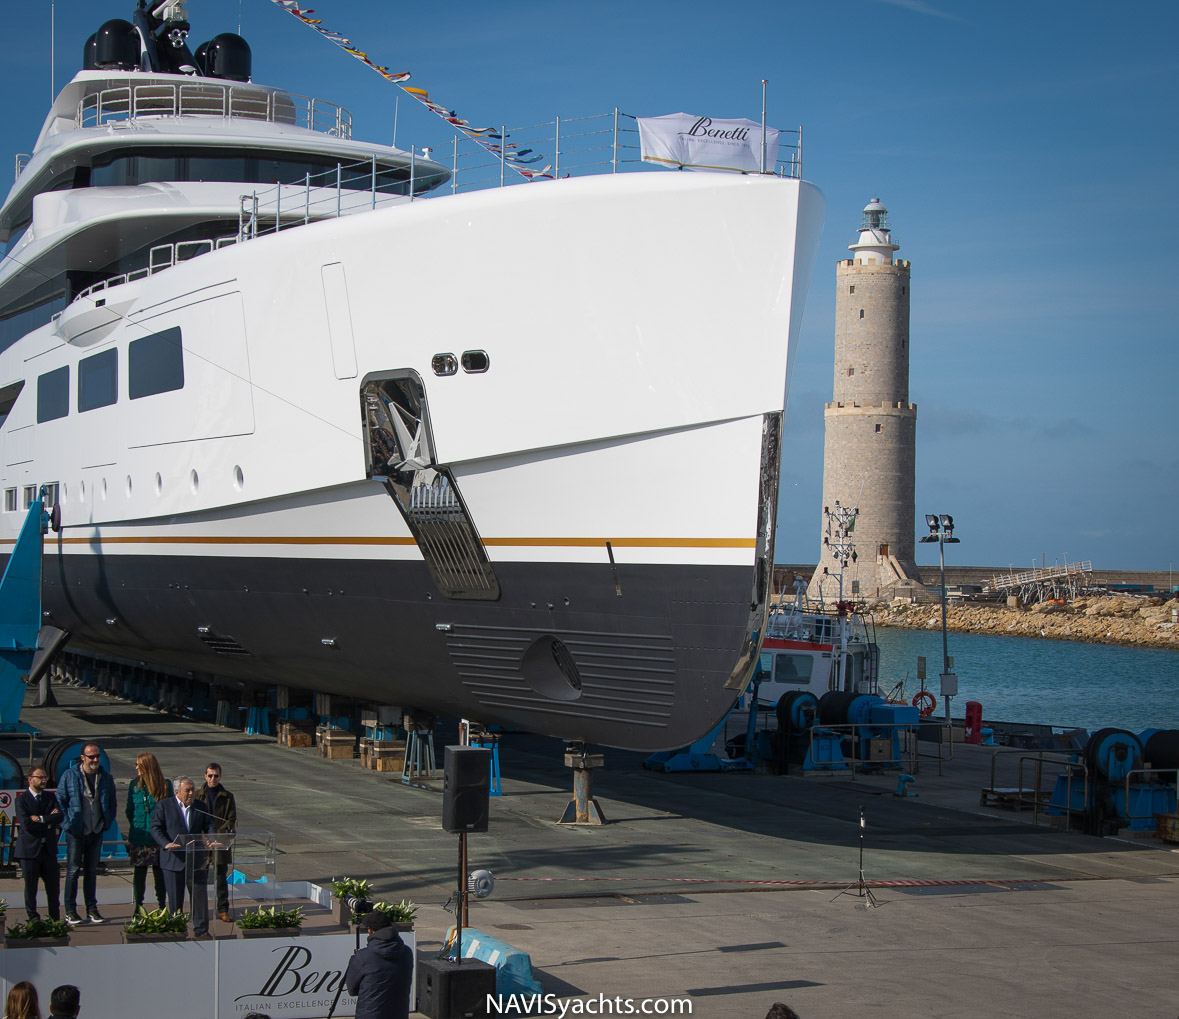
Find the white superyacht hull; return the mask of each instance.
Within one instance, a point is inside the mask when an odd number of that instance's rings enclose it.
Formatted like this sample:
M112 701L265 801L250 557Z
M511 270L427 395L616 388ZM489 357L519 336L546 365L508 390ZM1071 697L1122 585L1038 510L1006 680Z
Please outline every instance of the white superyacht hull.
M634 174L547 183L422 201L290 230L223 249L105 293L117 318L68 342L46 326L0 354L0 388L26 382L0 432L5 489L57 483L63 530L46 539L45 610L82 647L167 668L288 685L445 712L601 744L653 750L681 745L714 725L749 676L764 625L784 388L818 239L822 202L814 187L792 179L712 175ZM494 586L475 598L440 588L438 567L382 483L368 479L361 392L367 381L393 377L419 379L427 408L432 464L447 471L485 555ZM125 392L128 344L176 328L184 340L184 388L37 423L34 396L40 377L107 349L119 351L120 393ZM487 371L436 376L434 357L484 351ZM23 513L6 512L2 521L13 541Z

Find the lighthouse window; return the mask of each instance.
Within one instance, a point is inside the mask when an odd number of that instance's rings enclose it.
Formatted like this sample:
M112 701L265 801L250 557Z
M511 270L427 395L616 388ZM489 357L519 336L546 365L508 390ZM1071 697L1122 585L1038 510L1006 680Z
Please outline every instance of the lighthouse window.
M67 416L69 412L69 366L64 366L38 377L37 396L37 422L42 423Z
M875 426L875 432L879 434L882 430L882 426L879 422Z
M82 412L115 404L117 400L117 349L111 348L80 361L78 368L78 411Z
M859 318L862 319L865 317L865 313L864 309L860 309L859 314Z
M183 354L180 327L174 327L164 331L134 340L128 345L128 392L131 400L161 393L182 389L184 385Z
M849 288L849 294L854 294L855 290L855 285L850 285Z
M847 370L847 374L849 377L854 376L855 372L854 367L849 367Z

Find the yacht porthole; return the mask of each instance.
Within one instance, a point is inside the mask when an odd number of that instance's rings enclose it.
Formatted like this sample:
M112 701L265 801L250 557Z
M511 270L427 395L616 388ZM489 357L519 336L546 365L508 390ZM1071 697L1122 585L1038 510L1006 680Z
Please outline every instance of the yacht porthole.
M86 491L86 485L83 479L80 483L79 492L79 501L84 502L85 501Z
M67 483L62 483L61 493L61 497L63 501L68 498L69 492Z
M157 496L162 494L163 483L161 474L157 472L155 476L155 489Z
M193 494L197 494L199 487L199 477L196 470L192 470L190 473L190 480L191 490Z
M241 491L244 486L244 474L239 464L234 469L234 486L236 490Z
M106 500L108 491L107 479L103 478L101 482L101 487L100 492L101 498L104 502Z
M128 498L132 496L132 479L129 474L125 479L125 491Z

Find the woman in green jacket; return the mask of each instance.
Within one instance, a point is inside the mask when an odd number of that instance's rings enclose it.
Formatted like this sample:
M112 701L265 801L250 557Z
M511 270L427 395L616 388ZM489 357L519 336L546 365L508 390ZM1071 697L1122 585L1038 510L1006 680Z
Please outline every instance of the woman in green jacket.
M133 867L133 886L134 910L138 911L143 904L146 887L146 877L148 866L152 869L158 907L163 908L166 901L166 892L163 873L159 865L159 848L150 831L152 813L157 802L173 795L172 783L164 778L156 757L149 751L138 755L136 762L137 778L133 780L128 790L125 812L128 822L127 847Z

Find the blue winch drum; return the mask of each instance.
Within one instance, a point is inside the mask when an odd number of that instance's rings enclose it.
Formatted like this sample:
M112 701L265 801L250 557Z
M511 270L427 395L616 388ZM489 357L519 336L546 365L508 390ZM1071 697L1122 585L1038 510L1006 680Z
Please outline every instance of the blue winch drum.
M76 764L83 748L91 740L69 737L56 742L46 753L42 762L42 766L46 772L49 788L57 788L64 773ZM100 764L105 770L110 771L110 762L105 750L100 749Z
M19 790L26 788L26 779L21 765L17 758L6 751L0 750L0 789L9 790Z
M1122 781L1132 771L1141 769L1143 765L1143 747L1137 736L1126 730L1114 728L1104 728L1093 734L1086 745L1083 756L1090 770L1099 776L1113 782Z
M844 724L867 725L870 720L870 711L873 706L886 702L877 694L866 694L844 691L829 691L819 699L819 720L822 725L839 725Z
M779 731L803 732L810 728L819 713L819 699L809 691L795 690L784 693L777 703L776 710Z
M1179 729L1154 729L1144 731L1139 737L1144 749L1144 758L1154 769L1179 769Z

